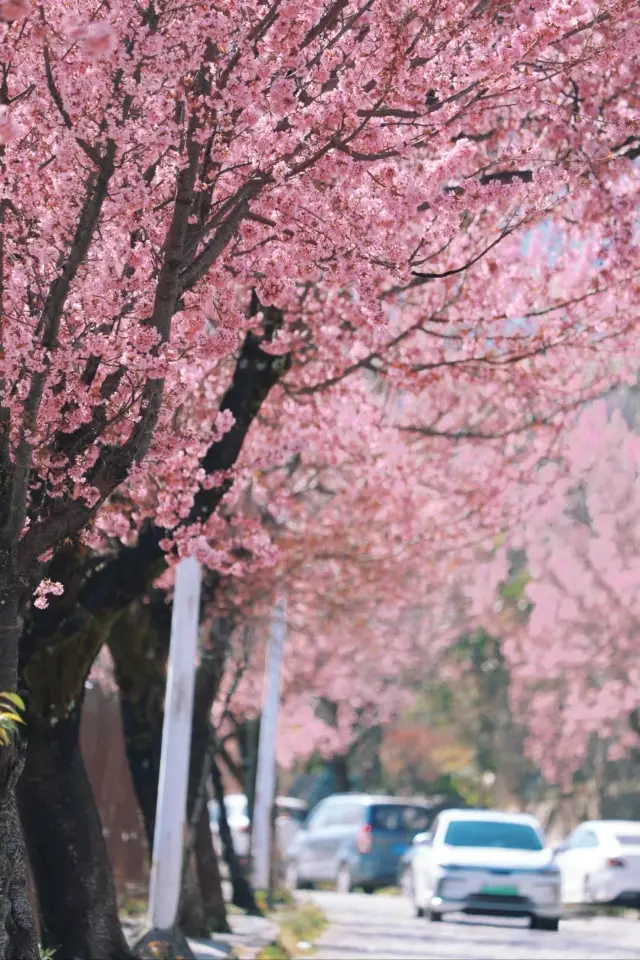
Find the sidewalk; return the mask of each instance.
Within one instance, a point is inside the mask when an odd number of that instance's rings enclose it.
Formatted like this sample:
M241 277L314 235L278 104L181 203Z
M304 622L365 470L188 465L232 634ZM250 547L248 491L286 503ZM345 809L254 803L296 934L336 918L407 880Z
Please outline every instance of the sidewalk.
M187 940L197 960L215 960L232 957L242 960L253 960L257 953L276 940L279 932L277 924L268 919L229 912L228 919L232 932L228 934L217 934L213 940ZM130 945L135 944L149 928L147 917L141 917L134 920L124 919L122 925L125 936Z

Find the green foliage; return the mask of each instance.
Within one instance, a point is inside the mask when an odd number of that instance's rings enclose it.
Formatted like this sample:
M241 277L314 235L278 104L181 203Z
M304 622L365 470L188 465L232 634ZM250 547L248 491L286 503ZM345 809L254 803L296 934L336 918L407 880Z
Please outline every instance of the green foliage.
M328 925L328 920L324 912L311 901L300 903L294 900L295 907L278 910L274 917L280 928L280 934L277 941L264 948L258 955L256 960L288 960L292 957L300 954L299 944L304 943L312 945L321 937Z
M6 746L12 743L18 735L18 725L25 722L21 715L26 711L25 703L18 694L14 693L2 692L0 695L0 744Z
M292 912L284 915L281 921L281 927L296 943L301 941L314 942L323 934L328 924L326 915L320 908L310 901L306 901L300 905Z
M264 947L257 955L256 960L290 960L291 954L288 953L281 943L275 942Z
M296 901L291 892L286 888L279 888L274 891L272 898L272 903L274 908L285 907L296 907ZM267 891L261 889L254 891L254 896L259 909L264 913L267 912L268 907L267 900Z

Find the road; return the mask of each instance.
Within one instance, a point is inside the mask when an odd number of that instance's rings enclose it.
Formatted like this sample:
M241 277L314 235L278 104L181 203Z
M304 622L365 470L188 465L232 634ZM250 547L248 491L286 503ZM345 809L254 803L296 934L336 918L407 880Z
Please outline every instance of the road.
M460 916L435 924L414 917L408 903L400 896L352 894L347 895L325 892L308 894L327 914L331 925L317 947L314 960L420 960L571 960L627 960L640 957L640 922L631 919L599 917L562 921L559 933L529 930L525 920L502 920Z

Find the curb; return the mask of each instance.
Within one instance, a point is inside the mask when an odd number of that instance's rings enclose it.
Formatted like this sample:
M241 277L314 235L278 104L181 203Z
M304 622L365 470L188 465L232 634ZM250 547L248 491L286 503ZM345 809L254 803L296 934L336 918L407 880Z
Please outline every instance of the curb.
M280 932L278 924L267 918L230 914L228 920L233 932L225 934L217 934L212 939L190 939L186 940L195 960L245 960L250 960L263 949L278 939ZM134 921L123 921L122 925L125 936L131 948L147 939L144 933L150 930L146 918L140 918Z

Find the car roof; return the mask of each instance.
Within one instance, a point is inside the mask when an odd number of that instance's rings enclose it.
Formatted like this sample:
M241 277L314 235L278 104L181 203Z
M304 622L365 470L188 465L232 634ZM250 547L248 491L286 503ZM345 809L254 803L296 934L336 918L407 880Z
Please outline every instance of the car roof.
M375 805L379 804L392 805L415 806L425 808L429 807L428 802L423 801L410 798L406 798L383 795L376 795L360 793L337 793L331 795L325 799L324 803L335 802L346 800L353 801L366 805Z
M276 804L283 807L288 807L294 809L305 810L309 807L306 801L297 798L286 796L278 796L276 799Z
M629 833L636 833L640 834L640 821L628 820L595 820L582 823L580 827L588 828L609 833L623 830Z
M461 820L473 822L497 822L521 823L532 826L536 828L540 828L540 822L535 816L524 813L479 809L457 808L450 809L440 812L439 819L443 822L450 822L456 820Z

